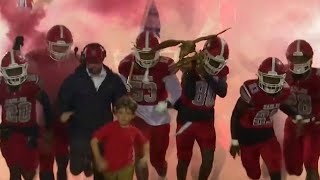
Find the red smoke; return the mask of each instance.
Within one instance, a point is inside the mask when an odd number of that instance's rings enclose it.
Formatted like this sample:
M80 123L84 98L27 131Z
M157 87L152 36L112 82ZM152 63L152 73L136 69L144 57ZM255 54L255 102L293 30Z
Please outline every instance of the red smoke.
M137 25L141 23L141 19L143 14L144 8L146 5L146 0L128 0L124 1L118 0L81 0L83 1L79 1L79 6L83 8L85 10L96 14L106 18L110 20L110 18L115 18L119 21L124 25L128 25L129 26L133 25ZM105 24L108 24L107 20ZM138 8L141 7L143 8Z
M10 41L11 41L18 35L22 35L34 40L32 41L35 41L31 43L37 45L37 47L41 47L38 45L43 45L42 41L39 42L39 37L43 36L43 34L36 29L37 27L45 16L45 11L41 8L31 11L27 8L18 8L15 0L5 1L7 0L2 0L0 6L0 10L1 16L6 22L8 26L9 30L8 34L7 35Z
M283 0L256 1L250 0L155 0L159 11L161 22L161 39L165 40L170 38L181 39L194 39L201 33L205 35L214 33L231 26L233 28L221 36L229 43L230 57L228 64L230 68L230 75L228 80L229 88L227 97L223 99L217 99L216 110L217 151L216 155L217 163L214 167L218 167L225 163L219 179L247 179L238 157L235 161L227 154L228 146L230 142L229 123L232 110L239 93L239 88L244 81L250 78L254 78L259 63L268 56L276 56L285 62L284 54L287 45L296 38L303 38L310 42L315 50L320 48L319 37L320 23L320 6L319 0L305 0L301 1ZM24 10L18 10L15 6L15 0L0 0L0 11L2 20L6 22L9 29L8 37L12 40L16 35L21 34L25 35L27 44L30 48L37 47L44 43L43 35L52 25L63 24L70 28L73 33L75 44L81 47L90 42L99 42L106 48L108 56L106 60L107 65L116 70L119 62L124 56L131 52L134 40L140 29L143 12L148 0L37 0L36 3L41 2L47 6L39 6L31 12ZM174 138L172 136L167 158L169 162L169 179L175 179L176 151ZM194 165L190 165L190 170L195 174L200 156L197 151L195 151ZM314 63L320 66L318 51L315 51ZM277 121L277 131L281 131L283 121ZM175 131L175 123L172 123L171 131ZM5 39L0 38L0 44L6 43ZM173 57L175 53L165 51ZM4 180L9 178L1 173ZM4 33L1 26L0 37ZM280 140L283 133L276 133L280 136ZM171 116L173 121L175 122L175 116ZM197 48L202 48L200 43ZM289 176L290 180L295 178ZM47 5L47 1L52 1ZM305 179L301 177L295 179ZM3 167L3 161L0 166Z

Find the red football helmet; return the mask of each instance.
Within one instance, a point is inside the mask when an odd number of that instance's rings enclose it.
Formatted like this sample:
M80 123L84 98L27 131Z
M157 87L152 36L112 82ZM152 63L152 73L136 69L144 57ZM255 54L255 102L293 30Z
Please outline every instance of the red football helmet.
M228 45L224 39L217 37L207 41L204 47L204 68L207 73L211 75L215 75L219 73L225 66L229 57L229 49Z
M307 72L311 69L313 54L313 50L311 46L307 41L303 40L295 40L288 46L287 50L286 55L288 62L290 71L291 71L295 74L303 74Z
M62 60L68 53L73 43L73 38L70 30L66 27L62 25L55 25L47 32L47 36L46 37L48 44L48 48L50 53L50 57L54 59L55 60Z
M1 66L1 72L3 76L5 81L8 85L15 86L21 85L27 78L27 66L28 66L26 58L19 52L21 51L10 50L12 51L7 52L3 58L2 57Z
M260 64L258 71L259 87L265 92L269 94L273 94L277 93L282 90L283 87L285 82L286 72L287 70L285 65L277 58L273 57L270 57L266 59Z
M138 64L142 67L147 69L152 67L157 64L157 63L159 59L159 53L158 51L154 53L151 52L152 49L159 45L159 39L157 35L154 32L150 31L144 31L138 35L134 49L134 53L137 64Z

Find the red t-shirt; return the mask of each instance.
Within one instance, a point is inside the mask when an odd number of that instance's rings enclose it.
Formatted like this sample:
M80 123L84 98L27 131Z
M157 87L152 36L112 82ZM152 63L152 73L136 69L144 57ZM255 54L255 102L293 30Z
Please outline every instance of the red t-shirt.
M136 146L140 147L144 145L147 141L147 140L138 129L132 126L125 128L121 127L118 121L113 122L109 123L96 131L93 136L98 139L103 145L104 151L104 157L108 164L108 171L116 171L121 169L129 165L133 164L135 155L134 152L134 147Z

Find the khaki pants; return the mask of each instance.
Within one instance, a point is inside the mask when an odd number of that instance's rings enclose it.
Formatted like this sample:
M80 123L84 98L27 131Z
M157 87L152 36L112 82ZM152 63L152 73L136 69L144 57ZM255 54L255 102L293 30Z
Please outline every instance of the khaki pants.
M135 166L131 165L127 167L126 167L115 172L107 172L104 174L105 178L105 180L133 180L134 171L134 167Z

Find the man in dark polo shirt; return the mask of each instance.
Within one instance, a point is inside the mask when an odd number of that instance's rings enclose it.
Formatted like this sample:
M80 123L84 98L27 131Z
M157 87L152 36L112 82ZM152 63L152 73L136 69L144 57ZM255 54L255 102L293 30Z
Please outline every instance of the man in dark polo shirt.
M90 140L94 131L105 124L112 121L113 117L111 104L115 103L117 99L121 97L127 93L126 87L120 77L109 68L103 64L106 54L105 48L97 43L91 43L86 46L81 53L81 64L72 75L66 78L59 92L59 105L61 113L61 121L67 123L69 127L70 149L70 170L73 175L79 175L82 171L88 177L92 175L92 165L93 167L90 145ZM97 180L103 179L98 173L94 173L94 179Z

